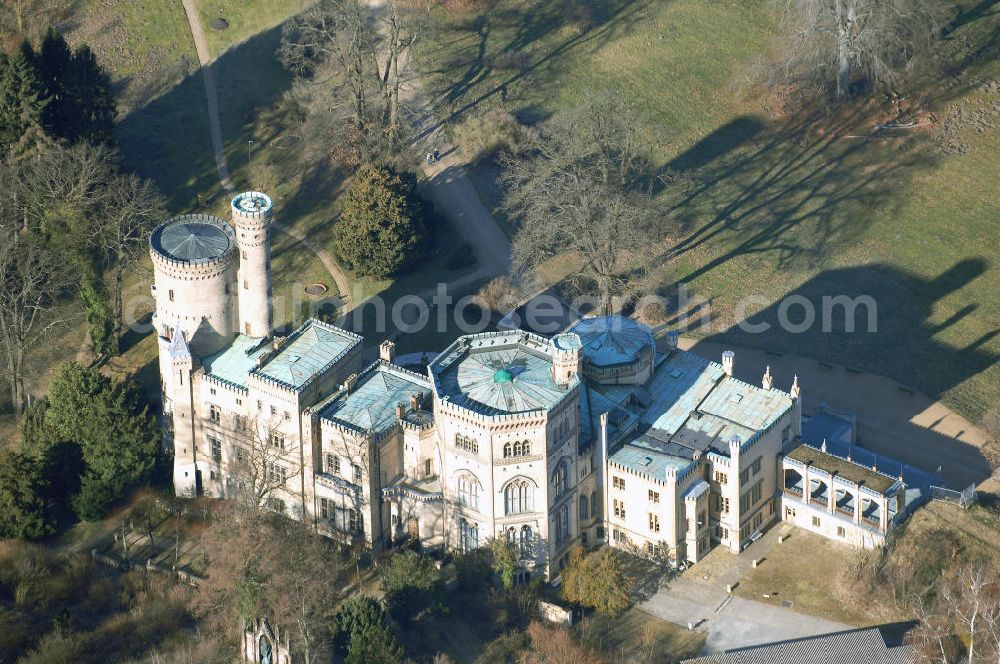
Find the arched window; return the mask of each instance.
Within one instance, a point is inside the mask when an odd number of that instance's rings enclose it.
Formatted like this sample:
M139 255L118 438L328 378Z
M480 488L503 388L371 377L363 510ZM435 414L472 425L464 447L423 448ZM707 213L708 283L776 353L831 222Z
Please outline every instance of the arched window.
M533 542L533 533L530 525L525 525L521 527L520 533L519 550L521 560L522 559L530 559L534 557Z
M598 493L596 490L592 492L590 502L591 512L592 518L600 518L602 510L601 509L601 504L598 498Z
M458 481L458 485L459 501L460 505L477 509L479 508L479 483L475 478L467 475L462 475Z
M503 449L503 457L508 458L512 456L512 450L510 442L504 444Z
M552 480L554 496L560 496L567 490L567 468L568 464L564 459L557 466L552 476Z
M520 442L515 442L513 445L513 456L517 457L522 455L522 446Z
M517 514L533 511L533 485L527 480L515 481L508 484L504 491L505 499L505 514Z
M517 545L517 531L513 526L507 529L505 534L506 540L510 545L515 546Z
M526 456L531 454L530 453L530 442L526 440L524 440L522 446L522 454Z
M588 505L588 500L586 496L581 495L579 499L579 518L583 520L587 519L589 514Z
M265 635L261 635L259 641L259 658L260 664L273 664L273 649L270 640Z
M460 550L464 553L471 551L478 548L478 528L477 524L471 523L464 519L460 520Z

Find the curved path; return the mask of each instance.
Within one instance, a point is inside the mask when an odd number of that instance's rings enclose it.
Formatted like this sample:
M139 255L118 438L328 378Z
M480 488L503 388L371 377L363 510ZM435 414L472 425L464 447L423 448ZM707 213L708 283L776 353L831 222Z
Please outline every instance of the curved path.
M200 63L204 82L213 151L220 183L228 193L233 193L235 188L231 180L225 156L219 113L218 99L211 58L207 43L193 0L182 0ZM272 222L272 227L300 242L316 255L334 280L340 293L345 309L350 309L351 295L350 280L329 252L308 239L301 231L277 222Z

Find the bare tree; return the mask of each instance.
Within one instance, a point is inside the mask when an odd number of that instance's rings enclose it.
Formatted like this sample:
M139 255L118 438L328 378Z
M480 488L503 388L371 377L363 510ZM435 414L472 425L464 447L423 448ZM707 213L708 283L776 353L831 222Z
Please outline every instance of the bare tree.
M779 0L779 5L791 33L791 45L783 68L786 74L827 89L835 89L838 98L848 97L852 80L858 75L875 84L897 85L903 73L912 67L918 58L929 55L936 32L936 9L929 0Z
M369 160L397 144L401 135L399 116L402 82L402 66L420 31L417 11L403 9L391 0L378 8L359 0L322 0L285 26L278 55L285 67L297 75L309 78L321 70L330 69L334 88L334 103L330 110L349 122L363 162ZM337 96L345 94L350 101L345 105L337 104Z
M984 627L983 617L986 612L989 601L987 590L996 582L990 569L984 563L972 563L961 568L951 583L945 584L941 591L942 600L949 613L968 636L967 658L970 663L976 661L976 652L977 640Z
M28 354L39 345L49 332L79 316L75 311L67 313L57 309L58 298L70 287L72 275L68 265L56 254L30 236L21 237L9 227L0 230L0 328L0 338L11 395L11 403L17 413L23 412L27 397L25 386L26 362Z
M646 151L637 133L638 121L620 94L603 93L593 95L576 109L555 116L524 142L528 158L507 156L501 159L504 169L503 182L507 195L504 206L520 225L514 240L514 274L521 277L555 255L570 254L577 259L572 277L587 288L591 284L605 311L611 311L613 298L636 275L645 269L662 230L655 227L649 193Z
M211 552L208 574L195 600L195 608L200 617L235 644L240 641L234 629L245 620L267 618L277 629L292 629L292 646L296 656L308 664L330 660L330 621L337 603L341 598L339 578L346 562L325 540L310 532L304 524L259 511L247 511L223 504L218 506L212 524L201 539Z
M251 511L256 511L269 505L278 492L284 489L288 481L298 476L302 468L298 444L290 442L274 423L255 419L245 418L236 425L243 441L235 443L229 466L237 485L237 497L241 505Z
M141 265L147 251L148 234L165 215L165 204L163 198L151 182L139 178L132 174L118 176L111 180L104 197L101 232L98 238L102 252L113 273L112 306L115 333L120 335L124 331L123 310L123 291L125 274Z

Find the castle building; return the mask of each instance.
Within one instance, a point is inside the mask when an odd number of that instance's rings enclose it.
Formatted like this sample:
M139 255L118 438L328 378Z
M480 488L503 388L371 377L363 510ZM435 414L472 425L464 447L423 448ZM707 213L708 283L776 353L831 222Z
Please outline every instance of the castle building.
M150 236L166 437L173 450L175 491L183 495L241 496L310 524L322 535L381 551L409 538L438 551L467 552L498 538L510 543L520 559L520 574L558 574L574 544L592 547L607 544L676 564L696 562L717 545L738 553L779 519L861 546L876 545L907 510L903 481L801 442L801 404L797 379L788 392L777 389L769 370L757 387L733 377L734 355L727 351L719 364L678 348L676 334L669 334L661 351L647 326L622 316L587 317L551 339L521 330L462 335L430 362L425 375L396 366L394 343L383 342L376 361L363 367L361 336L312 319L282 338L272 328L269 230L274 206L266 194L250 191L232 199L232 223L206 215L186 215L165 221Z

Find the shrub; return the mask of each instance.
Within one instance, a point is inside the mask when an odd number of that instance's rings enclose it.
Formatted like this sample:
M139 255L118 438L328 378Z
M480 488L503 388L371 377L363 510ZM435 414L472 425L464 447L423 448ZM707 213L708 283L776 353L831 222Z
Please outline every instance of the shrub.
M517 304L517 292L511 280L507 277L499 277L492 280L482 287L477 294L483 306L495 312L505 313Z
M502 151L518 153L525 129L513 115L503 109L493 109L481 115L469 115L453 129L453 138L467 160L471 162L479 161L494 157Z
M440 572L432 559L411 550L404 550L393 555L382 571L381 585L390 611L396 619L402 621L412 618L435 603L440 580Z

